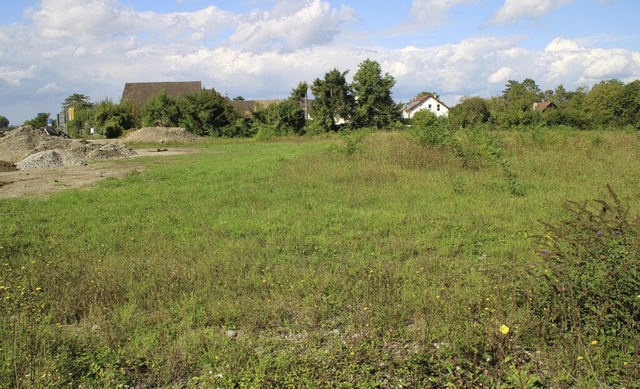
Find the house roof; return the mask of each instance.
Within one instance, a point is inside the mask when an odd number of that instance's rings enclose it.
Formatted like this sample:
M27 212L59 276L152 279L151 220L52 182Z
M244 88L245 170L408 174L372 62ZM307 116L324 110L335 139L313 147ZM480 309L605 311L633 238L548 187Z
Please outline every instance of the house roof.
M244 116L249 116L258 109L262 109L267 107L273 104L279 104L286 101L285 99L254 100L231 100L227 98L230 105L239 113ZM310 98L307 102L309 109L313 104L314 100ZM304 109L305 105L304 101L299 102Z
M554 102L550 101L542 101L544 102L539 102L534 104L534 110L541 112L543 112L548 109L558 108Z
M189 81L187 82L152 82L126 83L123 90L121 101L129 100L133 102L137 107L142 108L151 97L162 91L166 92L168 96L175 98L183 95L197 92L203 89L201 81Z
M449 107L437 98L436 96L432 95L420 95L411 100L408 104L405 105L404 110L404 111L408 113L416 109L417 108L427 100L431 98L444 107L449 111Z
M256 105L256 101L252 100L231 100L227 98L230 105L239 113L244 116L250 116L255 110Z

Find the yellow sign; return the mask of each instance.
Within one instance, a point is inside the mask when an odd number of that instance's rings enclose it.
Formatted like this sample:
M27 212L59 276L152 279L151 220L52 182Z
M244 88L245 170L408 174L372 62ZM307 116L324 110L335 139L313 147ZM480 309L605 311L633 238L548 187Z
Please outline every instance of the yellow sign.
M73 121L74 120L75 108L76 107L69 107L68 110L68 115L69 121Z

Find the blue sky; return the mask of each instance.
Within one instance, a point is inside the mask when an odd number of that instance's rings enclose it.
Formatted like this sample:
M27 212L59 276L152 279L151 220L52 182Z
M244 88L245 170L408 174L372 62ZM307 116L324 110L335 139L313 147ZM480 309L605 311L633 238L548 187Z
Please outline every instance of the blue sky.
M464 96L491 96L500 94L508 80L534 79L542 89L552 89L561 84L572 90L614 78L627 82L640 78L640 31L635 20L640 13L640 2L635 0L397 0L244 0L230 1L184 0L24 0L15 2L5 1L0 12L0 113L17 125L41 112L56 113L65 98L74 93L86 94L96 101L106 98L118 102L125 82L196 80L231 97L241 95L247 98L284 98L299 81L311 82L333 68L355 72L359 63L368 58L378 61L397 81L393 92L397 101L406 101L422 90L436 91L448 105L453 106Z

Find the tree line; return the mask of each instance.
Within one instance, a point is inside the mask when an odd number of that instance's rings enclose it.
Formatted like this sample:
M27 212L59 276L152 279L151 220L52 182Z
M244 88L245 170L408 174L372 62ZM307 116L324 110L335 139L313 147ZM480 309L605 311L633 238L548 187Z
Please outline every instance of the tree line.
M616 79L599 82L591 88L581 87L573 91L566 90L562 84L551 90L542 91L533 79L526 79L521 82L513 80L508 81L501 95L488 98L472 97L465 97L450 110L449 125L454 128L467 127L485 123L499 129L508 129L534 125L551 126L562 125L582 130L613 129L631 128L640 130L640 79L626 84ZM534 103L545 101L553 103L550 109L540 112L533 109Z
M390 74L384 73L378 62L368 59L360 63L351 83L346 78L349 71L331 70L311 83L301 82L291 90L289 97L279 103L257 108L249 117L245 117L235 110L228 99L213 89L205 90L175 98L168 96L166 92L155 94L141 110L131 102L125 100L117 104L108 99L93 104L84 94L75 94L68 97L62 106L74 108L74 119L67 124L67 131L72 135L84 135L93 127L99 134L112 138L120 136L125 130L149 126L182 127L195 134L203 136L240 137L314 134L338 131L343 128L354 129L368 128L385 129L404 128L414 120L422 126L436 124L452 129L481 125L497 129L510 129L535 125L542 126L566 126L577 129L616 129L627 128L640 129L640 79L627 83L614 79L600 82L591 88L581 87L574 91L566 90L562 84L551 90L542 90L532 78L521 81L509 80L500 95L487 98L472 96L463 97L458 104L452 107L447 117L423 119L429 112L420 112L421 119L406 120L401 117L402 106L393 100L392 91L396 81ZM41 114L25 123L39 127L47 125L48 114ZM541 112L533 109L535 103L543 101L552 102L551 108ZM0 115L0 125L8 126L8 120ZM312 102L308 98L309 92L314 96ZM233 100L244 100L239 96Z

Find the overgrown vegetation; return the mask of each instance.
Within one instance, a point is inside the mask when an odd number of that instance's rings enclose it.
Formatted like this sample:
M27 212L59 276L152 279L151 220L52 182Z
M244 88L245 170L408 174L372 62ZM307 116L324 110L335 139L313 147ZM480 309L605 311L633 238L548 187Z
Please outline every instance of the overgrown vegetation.
M443 132L445 141L422 141L403 132L344 132L340 136L273 138L268 142L219 140L201 145L201 153L150 160L143 172L132 171L126 178L106 180L91 190L65 192L44 200L0 200L0 388L104 387L499 387L637 387L640 358L638 259L637 161L640 138L628 132L580 132L535 127L527 131L497 132L479 128ZM506 169L521 193L514 193Z

